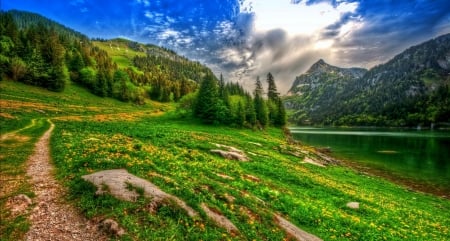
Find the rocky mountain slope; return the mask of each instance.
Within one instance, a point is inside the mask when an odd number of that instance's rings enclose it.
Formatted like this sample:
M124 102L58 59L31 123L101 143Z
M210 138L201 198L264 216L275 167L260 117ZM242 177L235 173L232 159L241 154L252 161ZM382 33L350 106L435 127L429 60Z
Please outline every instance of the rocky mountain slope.
M295 112L290 119L299 124L354 125L374 125L405 126L428 125L438 123L445 124L450 122L450 95L449 91L450 75L450 33L410 48L386 63L375 67L367 71L357 68L345 69L332 66L320 60L316 63L304 74L297 77L290 90L290 96L285 99L286 106Z

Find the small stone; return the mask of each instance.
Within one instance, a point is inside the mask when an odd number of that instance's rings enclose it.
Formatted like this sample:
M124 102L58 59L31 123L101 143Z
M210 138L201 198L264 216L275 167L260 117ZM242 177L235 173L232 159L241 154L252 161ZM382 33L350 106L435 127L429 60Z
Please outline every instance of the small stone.
M13 198L17 201L18 201L28 204L26 205L30 205L32 204L32 200L26 195L24 194L20 194L15 197Z
M27 208L32 204L32 200L26 195L24 194L20 194L16 196L15 196L7 201L6 206L7 207L12 211L13 215L24 213Z
M119 226L119 224L115 221L111 219L105 219L99 224L99 228L102 229L111 234L119 237L125 234L125 230Z
M349 202L345 205L348 207L352 209L359 209L359 202Z

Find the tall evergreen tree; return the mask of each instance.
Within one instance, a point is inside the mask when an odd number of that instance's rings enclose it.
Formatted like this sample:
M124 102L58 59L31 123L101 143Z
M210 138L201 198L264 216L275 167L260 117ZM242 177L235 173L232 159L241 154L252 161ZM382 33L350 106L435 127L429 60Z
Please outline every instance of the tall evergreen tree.
M256 80L254 94L254 103L256 115L256 118L260 125L264 127L268 125L269 121L268 117L268 113L267 106L264 99L263 98L263 88L260 80L258 75Z
M278 115L277 115L275 120L274 123L276 126L285 126L287 122L286 117L286 111L282 100L280 99L282 98L278 98L277 103Z
M210 124L218 121L219 103L218 83L212 74L207 74L204 78L200 85L200 86L196 102L194 108L194 114L205 122Z
M278 98L279 98L279 94L277 91L277 89L273 75L269 72L267 75L268 89L268 93L267 93L269 102L270 101L277 102Z
M275 126L284 126L286 123L286 112L283 104L278 92L277 93L277 89L273 75L269 72L267 75L268 89L267 98L268 96L268 103L269 117L270 123L274 125Z
M245 97L246 95L245 112L246 116L245 117L246 121L249 125L254 126L256 123L256 115L255 106L252 98L250 94L246 92Z
M246 115L245 111L244 106L240 100L238 103L237 115L237 119L236 121L238 126L242 127L243 126L245 125L246 119L245 120Z

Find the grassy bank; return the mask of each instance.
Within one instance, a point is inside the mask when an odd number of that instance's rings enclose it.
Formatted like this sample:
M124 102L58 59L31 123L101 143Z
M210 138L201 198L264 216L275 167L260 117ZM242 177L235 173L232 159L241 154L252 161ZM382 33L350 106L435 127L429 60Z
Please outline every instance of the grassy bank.
M344 167L337 166L324 168L301 163L302 159L282 152L287 148L281 130L271 129L264 132L201 125L190 120L177 120L169 117L142 118L133 122L103 122L91 121L77 122L59 121L52 140L52 148L60 179L66 181L78 205L91 217L112 217L117 220L127 229L130 239L149 240L159 239L218 240L224 239L245 240L280 240L288 237L274 222L272 214L277 212L300 227L326 240L445 240L449 238L449 220L450 202L433 196L410 192L386 181L356 173ZM240 234L233 236L215 225L204 216L198 220L191 219L183 211L171 206L162 208L155 214L147 213L144 208L149 201L143 199L136 203L120 202L111 197L95 196L95 190L80 179L82 175L111 168L124 168L136 175L152 182L168 193L178 196L199 212L201 203L205 203L226 216L239 228ZM226 160L209 152L215 148L214 143L229 145L253 154L249 163ZM357 210L346 208L346 202L357 201L362 206Z
M281 240L291 238L275 223L274 214L279 214L297 226L326 240L450 240L450 201L433 196L409 191L382 179L371 177L341 166L320 167L303 162L304 158L314 155L310 148L287 143L281 129L269 129L265 131L257 131L216 126L207 126L191 119L181 119L169 111L173 106L149 102L144 106L137 106L91 95L79 87L71 85L62 93L51 93L44 90L6 81L1 81L0 102L9 104L9 108L2 108L2 123L10 130L19 129L29 124L31 119L37 118L39 125L20 134L31 136L27 145L15 146L7 152L2 145L2 184L4 173L23 171L20 166L29 154L36 139L48 126L44 119L51 118L56 126L51 139L51 149L57 177L70 191L69 199L89 217L98 219L111 218L117 220L127 233L121 240ZM155 212L149 212L150 199L140 198L135 202L120 201L109 195L97 196L94 187L81 179L82 175L112 168L123 168L137 176L150 181L166 192L180 198L199 213L199 217L191 218L180 208L169 202L159 206ZM239 233L229 233L212 222L201 209L201 202L230 219L239 228ZM235 147L244 151L251 161L245 162L227 160L209 151L216 148L216 143ZM1 233L19 233L2 237L2 240L14 240L28 229L23 216L23 222L2 218ZM9 196L19 193L30 193L24 175L14 174L25 186L13 186L9 192ZM360 209L346 208L346 202L360 202Z

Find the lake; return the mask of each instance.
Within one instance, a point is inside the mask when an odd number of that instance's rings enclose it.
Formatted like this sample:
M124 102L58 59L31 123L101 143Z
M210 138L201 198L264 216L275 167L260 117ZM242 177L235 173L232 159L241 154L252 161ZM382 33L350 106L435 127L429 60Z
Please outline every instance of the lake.
M290 129L294 138L307 145L318 147L327 147L331 149L331 156L341 159L356 167L360 170L366 169L367 171L418 189L426 192L449 196L450 192L450 132L446 131L418 130L379 129L367 128L362 129L350 128L322 128L300 127L291 127Z

